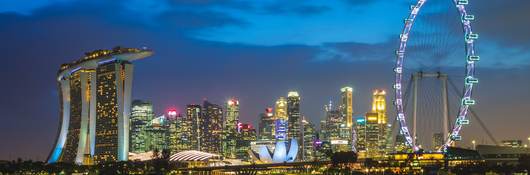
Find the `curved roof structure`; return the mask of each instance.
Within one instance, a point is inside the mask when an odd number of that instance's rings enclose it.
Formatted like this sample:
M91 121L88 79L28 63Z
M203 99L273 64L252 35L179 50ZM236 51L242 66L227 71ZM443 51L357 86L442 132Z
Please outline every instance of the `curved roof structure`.
M152 51L146 48L140 48L142 49L134 48L128 48L116 47L111 50L96 50L91 52L85 53L85 56L71 63L63 64L61 66L58 75L57 80L60 81L63 77L67 77L71 74L79 70L84 69L95 69L98 65L103 64L117 60L128 61L132 61L144 58L152 55L153 53Z
M220 159L221 157L220 155L203 152L199 151L192 150L190 151L184 151L174 154L171 156L170 157L170 161L206 161L210 159Z

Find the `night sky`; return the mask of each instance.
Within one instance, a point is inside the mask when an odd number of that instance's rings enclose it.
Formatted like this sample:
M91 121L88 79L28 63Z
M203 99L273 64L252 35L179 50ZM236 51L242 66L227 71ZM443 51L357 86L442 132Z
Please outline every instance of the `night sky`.
M375 87L392 91L394 55L398 40L411 0L300 0L229 1L198 0L194 1L174 0L86 1L64 0L0 0L0 76L2 97L0 101L0 160L18 158L44 160L50 151L58 131L59 117L59 103L56 76L60 64L70 62L82 57L83 53L98 49L109 49L115 46L132 47L146 46L155 52L154 56L134 62L133 98L153 101L157 115L161 115L166 109L174 107L183 112L185 104L200 103L206 98L211 102L221 104L231 97L237 97L241 102L241 121L257 124L258 114L268 107L280 96L286 96L289 90L298 90L302 96L301 113L317 124L323 117L323 106L330 100L338 101L340 87L348 85L354 87L354 106L355 116L370 110L371 92ZM478 17L473 26L480 35L477 49L483 60L478 65L477 75L481 81L474 94L478 102L476 110L497 139L526 139L530 134L530 25L527 19L530 15L530 0L491 1L471 0L470 11ZM464 130L464 140L477 139L479 143L490 143L478 125L472 125ZM464 64L461 58L447 58L444 62L456 62ZM442 65L451 68L456 64ZM389 93L389 105L393 94Z

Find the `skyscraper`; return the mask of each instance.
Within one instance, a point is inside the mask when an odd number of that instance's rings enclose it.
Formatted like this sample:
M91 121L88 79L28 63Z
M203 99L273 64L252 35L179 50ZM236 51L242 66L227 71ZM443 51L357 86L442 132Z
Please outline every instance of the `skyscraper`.
M134 100L132 103L132 110L130 120L130 147L129 151L136 153L146 152L147 150L146 144L147 134L146 129L149 122L154 119L153 107L151 103L149 102L138 100Z
M316 134L315 127L311 122L304 117L303 118L302 122L303 130L303 137L302 152L302 160L307 161L311 161L315 159L315 155L314 142L316 138Z
M256 141L256 131L251 124L247 124L239 123L238 126L238 134L236 148L236 158L239 159L248 161L250 158L248 151L252 149L251 148L251 142Z
M186 108L186 119L190 121L191 135L190 139L191 147L192 150L201 150L201 140L202 134L201 127L202 109L200 105L193 104L189 104Z
M276 120L274 123L275 129L275 136L276 140L287 140L288 123L287 108L287 100L283 97L281 97L276 101L275 106L275 111L274 116Z
M366 114L366 143L367 157L380 157L384 154L387 149L387 145L389 134L388 136L389 126L387 125L386 104L386 93L384 90L380 90L376 89L373 93L373 98L372 111Z
M225 158L236 158L236 150L237 130L237 126L239 119L239 102L237 99L233 98L229 100L228 100L226 104L226 112L225 119L223 120L223 124L222 147L222 153Z
M129 119L131 112L131 92L133 69L132 61L152 55L152 51L145 49L123 48L117 47L112 50L98 50L87 53L85 57L71 63L61 65L57 79L60 93L61 123L55 145L48 158L48 163L65 162L83 164L89 164L93 162L119 161L127 160L129 149Z
M169 137L169 122L166 116L162 115L150 121L147 126L146 129L148 137L146 139L146 146L148 151L160 151L160 152L165 149L168 149Z
M301 138L302 132L301 128L300 107L300 97L297 91L292 91L288 93L287 104L288 127L288 137L289 139L294 138L298 139L299 143L301 143Z
M303 146L303 138L301 117L300 110L300 97L297 91L290 91L288 94L287 102L288 128L288 139L297 139L298 143L300 143L299 146L299 150L300 150L302 144ZM302 151L297 152L299 153L297 157L301 157L302 155Z
M358 116L360 117L356 117L355 124L354 123L357 138L356 145L356 149L359 157L365 157L366 155L366 120L365 116Z
M265 141L270 141L275 140L274 134L275 132L275 118L273 115L273 109L271 108L266 108L265 112L260 114L260 119L258 127L259 133L258 140Z
M326 130L323 136L324 141L326 141L330 143L331 150L334 152L343 152L351 150L350 146L349 135L349 129L346 125L345 121L340 108L338 109L334 107L330 101L330 104L325 106L326 118L325 126L322 128Z
M200 119L200 126L201 130L200 132L201 136L200 141L200 147L201 151L210 153L219 154L221 153L221 137L223 130L222 131L223 121L222 123L223 115L223 108L219 105L211 103L207 101L203 101L203 112Z
M345 121L346 126L351 128L353 125L353 117L352 119L353 111L353 88L349 87L345 87L341 88L341 111Z
M191 127L192 122L191 117L188 115L182 116L178 114L174 116L176 117L170 117L169 131L170 135L169 147L171 154L174 154L182 151L186 151L195 149L194 145L192 143L193 138L197 138L196 135L193 135L192 130L192 125Z
M346 151L351 151L351 148L355 146L353 141L357 138L353 138L355 134L353 119L353 88L349 87L344 87L340 89L341 93L341 98L340 109L343 119L343 124L345 125L341 125L341 131L340 133L342 138L348 141L347 149L343 150Z

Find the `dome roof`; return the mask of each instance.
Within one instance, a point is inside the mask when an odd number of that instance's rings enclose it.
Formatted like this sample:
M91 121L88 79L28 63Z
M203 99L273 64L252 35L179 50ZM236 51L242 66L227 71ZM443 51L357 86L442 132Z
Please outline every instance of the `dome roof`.
M220 155L203 152L199 151L191 150L189 151L184 151L174 154L171 156L170 157L170 161L206 161L210 159L220 159L221 157Z

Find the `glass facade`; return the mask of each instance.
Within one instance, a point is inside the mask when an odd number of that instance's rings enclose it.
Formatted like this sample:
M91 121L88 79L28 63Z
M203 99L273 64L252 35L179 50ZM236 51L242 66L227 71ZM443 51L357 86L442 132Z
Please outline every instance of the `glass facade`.
M200 119L201 137L200 140L200 151L216 154L221 154L221 137L223 130L222 131L223 121L222 123L223 115L223 109L220 105L213 104L207 101L204 101L203 106L203 113Z
M256 130L249 124L239 124L238 127L239 132L238 135L236 145L236 158L239 159L243 160L248 161L250 160L249 153L248 153L251 149L251 142L256 141Z
M275 140L275 117L274 117L272 108L266 108L265 113L261 113L259 117L260 119L258 127L259 132L259 136L258 139L263 141L272 140L270 141Z
M234 98L231 99L226 102L226 112L225 119L223 120L223 124L222 147L222 155L226 158L236 158L236 145L237 135L238 127L237 129L239 118L239 101Z
M190 121L191 135L190 139L191 147L192 150L201 150L200 146L201 146L200 142L201 142L202 131L201 130L201 123L202 109L200 105L192 104L186 106L186 119Z
M154 116L153 109L153 105L149 102L138 100L132 101L132 110L130 120L130 152L138 153L147 152L148 148L146 144L146 140L148 135L147 130L147 126L150 121L153 120Z

